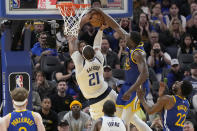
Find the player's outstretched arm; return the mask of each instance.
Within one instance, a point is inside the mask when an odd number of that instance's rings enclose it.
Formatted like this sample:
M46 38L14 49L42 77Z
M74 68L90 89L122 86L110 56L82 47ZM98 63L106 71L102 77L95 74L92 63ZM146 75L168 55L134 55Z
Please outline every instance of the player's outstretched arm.
M133 58L136 62L138 67L139 73L140 73L136 81L123 96L124 101L125 100L129 100L130 97L132 93L133 92L137 90L138 87L139 89L141 85L146 81L149 76L148 68L146 62L146 54L139 51L135 51L133 57Z
M69 46L69 50L70 56L76 51L78 51L77 44L78 41L77 38L69 36L67 39L68 39Z
M99 8L95 8L91 9L94 10L100 13L100 15L101 13L104 18L107 25L108 25L113 29L118 32L120 36L124 39L125 39L125 35L128 35L128 33L123 29L121 27L112 17L105 13Z
M39 113L33 112L33 117L34 115L35 122L37 126L38 131L45 131L45 128L43 124L42 118Z
M109 26L105 24L106 25L102 25L98 31L95 37L93 47L94 50L101 50L101 46L103 34L103 30L107 28Z
M7 129L5 125L5 121L4 118L0 118L0 127L1 131L7 131Z
M0 118L0 130L3 131L7 131L7 130L9 126L10 120L11 116L10 118L10 113L8 114L2 118Z
M152 113L160 112L164 109L165 109L166 106L170 104L170 101L174 98L170 98L172 97L166 95L161 97L159 97L159 98L155 104L151 106L148 104L147 103L144 97L145 95L145 91L142 91L144 90L140 88L138 89L137 90L137 95L146 112L149 114L154 114Z

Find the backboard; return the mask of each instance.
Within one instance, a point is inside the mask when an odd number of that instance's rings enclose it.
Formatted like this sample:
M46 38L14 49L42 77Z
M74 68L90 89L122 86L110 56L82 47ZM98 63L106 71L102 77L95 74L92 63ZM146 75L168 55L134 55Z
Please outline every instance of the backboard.
M59 13L58 9L56 9L56 4L57 0L0 0L0 18L11 19L62 19L61 15ZM132 15L133 5L132 0L101 0L102 8L105 12L109 14L113 17L131 17ZM92 1L90 0L70 0L72 1L75 3L84 3L84 1L89 3ZM69 0L65 0L68 1L70 1Z

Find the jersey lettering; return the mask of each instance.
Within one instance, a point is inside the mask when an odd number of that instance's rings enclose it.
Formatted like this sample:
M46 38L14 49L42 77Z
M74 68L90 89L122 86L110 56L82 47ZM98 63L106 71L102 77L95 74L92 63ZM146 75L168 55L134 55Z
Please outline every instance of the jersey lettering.
M119 127L119 124L121 123L117 122L109 122L107 123L109 127L110 127L114 126Z

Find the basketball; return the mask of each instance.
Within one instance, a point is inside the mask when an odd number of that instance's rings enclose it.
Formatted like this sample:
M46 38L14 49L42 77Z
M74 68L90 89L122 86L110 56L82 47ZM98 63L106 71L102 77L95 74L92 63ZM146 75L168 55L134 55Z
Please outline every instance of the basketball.
M92 26L96 27L100 27L104 22L104 18L101 14L97 13L93 13L90 18L90 22Z

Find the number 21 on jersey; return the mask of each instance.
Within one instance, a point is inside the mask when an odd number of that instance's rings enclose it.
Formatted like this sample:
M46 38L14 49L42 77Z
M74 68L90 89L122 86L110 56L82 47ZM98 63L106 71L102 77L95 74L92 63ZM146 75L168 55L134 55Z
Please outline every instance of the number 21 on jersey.
M90 77L89 82L89 86L95 86L95 85L100 83L99 77L99 73L97 72L95 73L93 73L89 74L89 79Z

